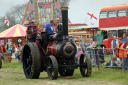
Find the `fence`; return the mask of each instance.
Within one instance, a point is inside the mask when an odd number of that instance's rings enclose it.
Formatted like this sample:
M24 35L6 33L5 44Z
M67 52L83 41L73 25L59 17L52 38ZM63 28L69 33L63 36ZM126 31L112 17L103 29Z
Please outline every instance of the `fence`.
M128 66L127 63L128 63L128 59L126 58L125 60L124 55L127 55L127 52L123 52L127 50L121 50L122 52L123 53L119 55L122 55L122 58L118 58L121 60L121 65L116 65L113 59L113 55L117 55L117 53L116 51L115 53L116 49L100 48L94 48L86 50L86 53L89 54L92 61L92 65L95 67L98 67L98 70L100 70L100 67L115 68L120 68L124 70L125 73L125 69L124 68L128 69L128 67L125 66ZM125 61L127 61L126 65L125 62Z

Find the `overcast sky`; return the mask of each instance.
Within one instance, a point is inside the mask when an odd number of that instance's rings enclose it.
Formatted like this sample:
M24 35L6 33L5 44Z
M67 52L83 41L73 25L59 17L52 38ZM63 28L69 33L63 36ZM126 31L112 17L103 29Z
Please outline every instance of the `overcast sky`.
M106 6L114 5L127 4L128 4L128 0L71 0L69 6L69 17L72 23L87 23L89 26L92 22L93 23L96 25L100 24L98 22L100 21L96 20L98 21L92 21L88 18L87 17L87 12L89 11L94 14L98 19L99 17L100 9ZM10 7L14 7L12 6L19 4L23 4L29 1L30 0L0 0L0 12L1 10L0 16L4 16L7 11L10 10Z

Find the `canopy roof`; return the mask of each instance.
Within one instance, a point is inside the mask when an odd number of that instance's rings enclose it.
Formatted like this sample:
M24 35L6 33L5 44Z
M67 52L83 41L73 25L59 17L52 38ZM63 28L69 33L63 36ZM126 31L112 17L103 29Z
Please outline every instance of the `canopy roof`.
M89 26L82 26L75 28L70 28L70 30L75 30L75 29L79 30L88 29L94 28L98 28L98 26L96 25L91 25Z
M18 24L6 30L1 33L0 34L0 38L7 38L20 37L25 37L26 35L26 29L28 28L22 25Z

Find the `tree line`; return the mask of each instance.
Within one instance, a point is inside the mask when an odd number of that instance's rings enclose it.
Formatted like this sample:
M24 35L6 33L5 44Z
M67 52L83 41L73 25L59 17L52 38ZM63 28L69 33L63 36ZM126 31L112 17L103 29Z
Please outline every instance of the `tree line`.
M0 16L0 32L1 32L17 24L22 24L22 21L25 14L26 9L28 4L26 3L21 5L17 5L15 6L10 8L9 11L6 12L6 13L4 17L3 15L1 18ZM5 17L6 16L8 19L9 21L9 26L6 26L4 22L5 22Z

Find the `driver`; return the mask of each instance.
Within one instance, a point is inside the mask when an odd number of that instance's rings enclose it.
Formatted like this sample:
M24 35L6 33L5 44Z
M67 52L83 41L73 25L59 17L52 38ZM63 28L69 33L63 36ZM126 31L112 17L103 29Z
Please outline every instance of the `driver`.
M54 24L55 24L53 20L52 21L51 19L50 24L46 24L44 30L42 31L46 31L47 35L48 34L54 33Z
M36 27L34 23L36 22L33 20L29 22L29 26L27 27L26 34L27 38L26 36L26 42L28 40L30 42L35 42L36 38L36 35L39 30L38 31L37 25Z

